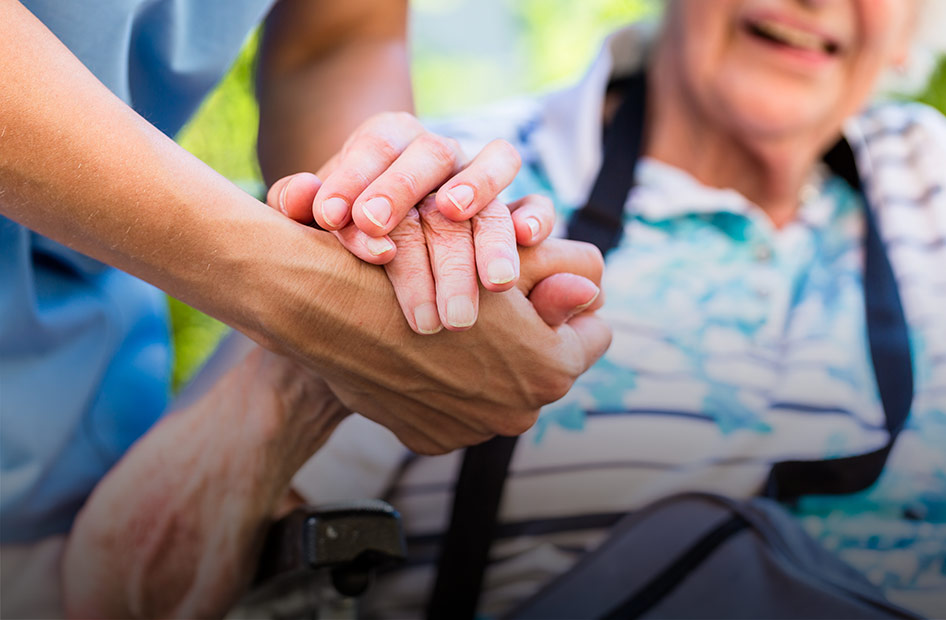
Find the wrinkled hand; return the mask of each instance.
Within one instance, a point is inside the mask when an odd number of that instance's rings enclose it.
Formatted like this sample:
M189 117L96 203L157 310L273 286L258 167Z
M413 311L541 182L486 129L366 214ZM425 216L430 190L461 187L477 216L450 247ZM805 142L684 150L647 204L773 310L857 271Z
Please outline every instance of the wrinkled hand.
M79 514L68 539L62 566L64 604L68 617L174 617L178 618L223 617L253 578L263 537L298 467L317 450L347 413L321 380L299 364L250 344L251 352L219 379L208 393L189 406L169 414L137 442L97 486Z
M415 275L394 281L405 317L416 333L435 333L443 325L452 330L468 329L475 322L478 308L477 275L485 290L502 291L513 287L520 273L516 245L531 246L543 241L551 231L555 218L551 203L544 197L528 196L507 207L494 199L515 177L521 161L510 144L500 140L490 143L464 168L465 159L455 141L426 132L417 120L405 113L374 116L352 135L343 150L318 173L325 181L309 173L292 174L272 184L266 202L299 223L316 221L335 235L350 252L372 264L388 263L403 244L415 243L421 238L405 236L401 221L414 220L407 230L419 231L418 221L425 222L426 243L442 260L428 268L427 258L414 253L417 263L401 272ZM391 206L391 215L384 227L376 226L377 216L368 216L365 208L382 204ZM341 203L349 205L338 219L323 214ZM420 213L412 208L439 187L436 195ZM468 228L453 224L473 219L472 243ZM424 215L436 210L445 217L429 218ZM469 205L461 195L466 192L470 197ZM370 235L386 233L391 236L377 237Z

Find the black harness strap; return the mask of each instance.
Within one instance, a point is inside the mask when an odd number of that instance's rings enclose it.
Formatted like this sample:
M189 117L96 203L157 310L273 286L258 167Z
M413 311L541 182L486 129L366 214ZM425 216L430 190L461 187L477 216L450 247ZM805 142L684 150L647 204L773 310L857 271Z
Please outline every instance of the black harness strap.
M865 206L866 221L864 289L870 352L890 439L883 448L867 454L829 460L781 462L774 464L762 494L783 501L793 501L805 494L850 494L867 488L879 478L894 443L907 418L913 398L913 374L907 327L893 270L877 228L875 216L861 182L850 145L842 138L823 158L828 167L861 194ZM516 437L498 437L466 450L455 491L451 520L440 554L437 577L426 615L429 620L472 620L475 615L490 547L496 530L499 504ZM605 256L620 243L626 199L634 184L634 168L641 152L646 98L646 77L642 71L628 79L623 102L605 136L605 156L587 205L573 215L568 228L569 238L595 243Z

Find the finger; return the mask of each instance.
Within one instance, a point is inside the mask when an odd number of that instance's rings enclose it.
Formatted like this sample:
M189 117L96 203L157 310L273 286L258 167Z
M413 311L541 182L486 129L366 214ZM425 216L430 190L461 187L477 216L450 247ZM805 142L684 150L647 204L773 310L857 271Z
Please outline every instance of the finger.
M349 140L332 173L326 177L313 205L313 214L319 225L328 230L336 230L347 224L351 215L351 206L368 185L390 166L416 137L424 131L422 125L411 115L404 113L387 113L369 119ZM372 236L380 236L387 233L389 229Z
M558 333L562 336L564 346L570 348L578 346L583 358L577 360L580 365L576 377L592 366L607 350L611 343L612 333L606 322L595 314L586 312L577 315L558 328Z
M316 175L320 178L328 178L337 168L342 157L342 153L338 152L333 155L322 167L317 170Z
M421 334L432 334L442 330L442 325L437 306L435 285L426 243L419 216L416 209L412 209L390 235L391 239L397 246L397 255L384 267L393 286L399 303L406 319L413 330ZM360 235L373 239L359 230Z
M574 274L566 273L560 273L552 275L536 284L528 296L539 316L550 326L555 327L563 324L576 315L582 312L596 310L601 307L603 300L600 290L591 280Z
M399 253L393 240L389 237L371 237L356 228L352 223L333 233L347 250L362 260L369 263L379 265L387 263L392 260ZM418 236L422 235L419 230Z
M317 176L306 172L286 176L278 180L272 185L267 194L266 203L297 222L307 224L312 222L312 203L321 185L321 181Z
M570 273L584 276L599 286L604 265L602 256L597 247L588 243L570 240L551 238L534 247L521 249L520 254L521 266L518 287L527 294L538 282L555 273Z
M494 200L472 219L472 227L477 270L483 285L487 290L498 292L512 288L519 276L519 258L513 225L509 210L503 203Z
M433 198L426 199L418 208L425 236L436 288L436 298L440 318L446 328L455 331L467 329L475 323L478 310L478 289L473 241L469 222L453 222L440 213Z
M521 167L521 158L515 148L504 140L495 140L487 145L466 167L444 185L437 193L437 206L444 215L451 219L459 221L468 219L491 203L513 180Z
M512 214L512 219L515 229L517 244L528 247L539 244L550 236L554 227L555 219L555 212L553 203L547 196L532 194L513 202L508 207Z
M384 172L377 176L353 204L352 219L360 229L371 235L378 236L388 233L397 225L408 211L420 202L460 168L464 157L457 141L428 133L424 133L416 137L404 151Z

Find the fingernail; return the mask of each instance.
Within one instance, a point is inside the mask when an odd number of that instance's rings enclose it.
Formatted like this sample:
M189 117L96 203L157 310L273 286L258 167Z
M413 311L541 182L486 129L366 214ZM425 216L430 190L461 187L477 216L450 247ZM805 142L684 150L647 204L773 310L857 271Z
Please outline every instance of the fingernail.
M541 225L538 219L534 217L529 217L525 220L531 232L531 238L535 238L539 234L541 227Z
M505 284L512 281L516 275L513 262L506 258L497 258L489 262L487 266L487 280L493 284Z
M337 228L347 215L350 207L348 202L344 199L340 197L332 197L322 201L321 206L322 217L329 226L333 228Z
M476 317L475 309L470 298L465 296L456 296L448 299L446 309L447 321L450 326L458 328L469 327L475 323Z
M433 303L426 303L420 305L414 309L414 315L415 323L419 332L423 334L433 334L441 331L442 327L436 305Z
M464 212L472 204L474 197L474 192L473 188L467 185L459 185L452 188L445 193L447 197L460 212Z
M292 177L284 186L281 191L279 195L278 202L278 207L280 211L283 215L288 215L286 204L286 198L289 188L293 181L294 181L295 177Z
M373 256L379 256L394 249L394 245L385 238L381 237L377 238L373 237L368 237L365 242L366 247Z
M586 302L575 307L571 314L573 316L583 311L592 305L596 301L600 294L600 289L596 287L594 295Z
M390 219L392 212L392 207L390 201L383 197L376 197L367 201L363 206L363 211L365 215L371 222L380 227L385 227Z

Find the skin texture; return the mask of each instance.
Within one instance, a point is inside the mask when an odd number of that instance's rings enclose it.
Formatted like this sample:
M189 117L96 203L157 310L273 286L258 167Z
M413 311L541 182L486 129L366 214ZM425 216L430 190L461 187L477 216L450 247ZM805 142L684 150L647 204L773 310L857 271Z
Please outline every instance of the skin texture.
M193 618L222 616L250 581L265 530L286 491L293 472L315 451L348 413L317 378L300 365L256 347L193 406L163 418L98 485L75 523L63 560L63 594L70 617L166 617Z
M674 0L668 6L664 26L649 72L652 98L646 154L690 172L706 185L735 188L764 209L778 227L792 219L798 204L798 193L822 152L838 138L843 120L857 111L869 95L881 71L905 60L918 6L914 0L720 0L709 3ZM838 48L835 54L816 54L803 57L750 35L745 24L762 19L777 20L832 41Z

